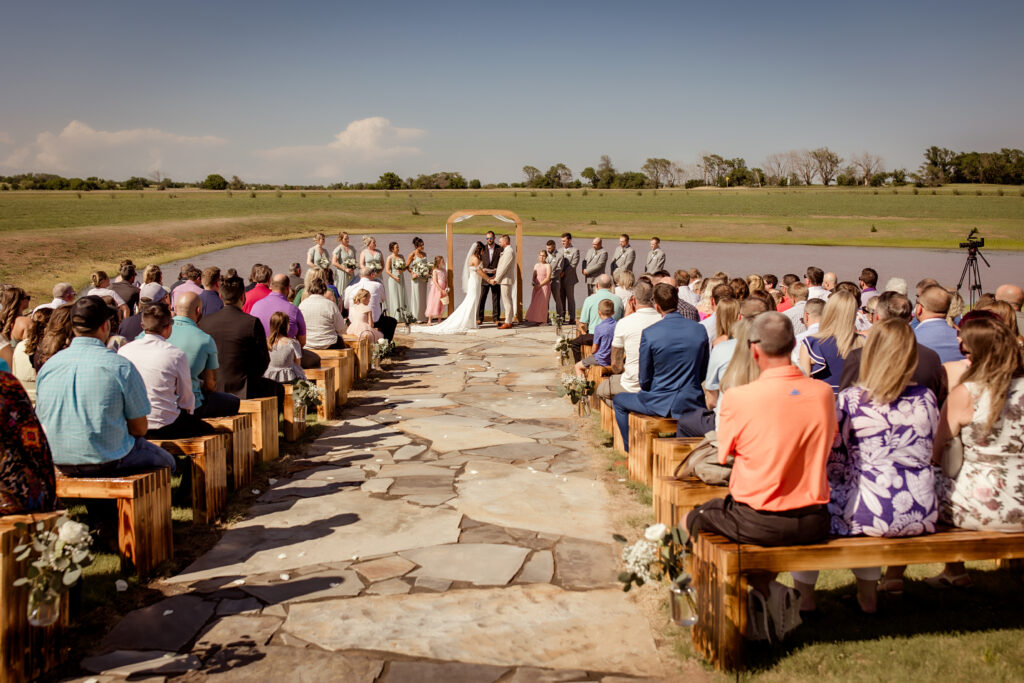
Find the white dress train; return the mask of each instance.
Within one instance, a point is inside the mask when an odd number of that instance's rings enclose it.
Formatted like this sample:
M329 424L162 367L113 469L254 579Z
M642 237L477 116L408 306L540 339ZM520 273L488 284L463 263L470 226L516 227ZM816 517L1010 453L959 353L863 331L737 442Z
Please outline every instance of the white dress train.
M482 287L479 273L474 269L470 271L466 295L461 303L445 321L435 326L422 327L419 331L424 334L459 334L478 329L476 322L476 313Z

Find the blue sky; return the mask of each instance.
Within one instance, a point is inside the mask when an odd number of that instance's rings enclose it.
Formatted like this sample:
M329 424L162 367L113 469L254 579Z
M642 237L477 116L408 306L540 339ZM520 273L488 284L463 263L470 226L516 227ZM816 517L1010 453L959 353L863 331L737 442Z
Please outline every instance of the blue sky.
M357 3L258 2L96 3L22 3L4 8L0 36L0 174L27 170L121 178L158 171L184 181L217 172L255 181L303 183L372 180L388 169L405 176L451 169L487 182L521 180L521 166L565 163L576 173L608 153L619 169L637 168L654 155L691 165L703 151L744 158L755 167L770 153L827 145L845 157L866 151L883 156L887 167L917 168L924 148L932 144L968 151L1024 146L1024 95L1019 87L1024 37L1024 2L699 3Z

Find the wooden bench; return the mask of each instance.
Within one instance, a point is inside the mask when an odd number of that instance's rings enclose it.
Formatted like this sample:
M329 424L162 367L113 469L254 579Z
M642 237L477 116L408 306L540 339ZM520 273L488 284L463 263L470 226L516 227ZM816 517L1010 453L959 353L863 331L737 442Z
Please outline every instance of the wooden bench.
M154 440L153 443L163 448L179 459L187 459L190 467L191 483L191 496L194 524L210 524L223 513L226 505L227 493L227 456L230 440L228 433L173 440Z
M240 403L239 413L249 414L252 419L252 434L255 456L264 462L277 459L279 455L278 403L277 396L267 398L243 399Z
M653 442L661 432L676 432L677 422L674 418L669 418L645 415L631 412L628 417L629 423L628 464L629 478L634 481L642 483L648 486L653 486Z
M220 433L228 434L230 438L228 445L227 466L228 484L234 490L239 490L249 485L253 481L255 465L255 457L252 415L245 413L239 415L217 418L207 418L202 421L212 426Z
M133 568L141 575L147 575L163 561L171 559L173 555L173 544L171 510L171 477L169 469L161 468L145 472L109 477L66 477L58 472L56 479L56 492L60 499L117 500L118 540L123 569L128 572Z
M358 378L365 379L369 374L370 368L372 364L372 353L370 337L368 336L357 337L348 335L344 335L343 340L348 347L355 353L357 361L356 365L358 373Z
M617 431L614 414L614 410L612 406L607 404L602 400L598 399L601 421L601 429L602 431L614 436Z
M694 541L692 560L694 586L698 595L698 621L691 632L695 649L719 670L738 670L743 668L743 634L746 627L748 573L838 569L998 559L1024 558L1024 533L1003 533L951 529L928 535L904 538L847 537L829 539L822 544L773 548L737 544L719 535L702 533Z
M611 373L611 368L607 366L598 366L587 367L587 379L595 383L595 393L590 397L591 407L598 410L600 409L601 400L596 394L597 387L602 383L607 380Z
M333 349L320 350L309 349L320 357L323 366L335 367L338 372L336 403L338 409L346 403L348 394L352 387L355 358L354 352L350 349L337 350Z
M11 515L0 517L0 680L5 683L37 680L62 663L66 650L62 642L64 631L69 622L68 593L61 598L60 616L54 625L43 628L30 626L27 615L30 590L28 586L15 587L12 582L27 575L30 558L18 562L14 550L23 540L24 534L14 527L17 522L34 526L40 520L50 529L61 513L53 512L27 515Z
M318 368L305 370L307 379L315 383L322 392L321 401L317 409L318 420L325 421L335 418L338 407L336 402L337 394L338 372L337 367L322 367Z
M305 406L296 406L293 397L293 387L289 384L284 384L285 394L283 412L283 432L285 441L290 442L294 442L298 440L306 430L306 410Z

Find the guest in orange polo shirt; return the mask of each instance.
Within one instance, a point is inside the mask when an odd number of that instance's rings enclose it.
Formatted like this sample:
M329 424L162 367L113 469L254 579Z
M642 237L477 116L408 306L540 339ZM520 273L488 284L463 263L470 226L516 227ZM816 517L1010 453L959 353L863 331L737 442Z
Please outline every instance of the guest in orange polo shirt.
M734 458L729 496L704 504L687 515L686 526L692 538L702 529L723 535L735 541L766 546L800 545L822 541L829 532L830 521L826 506L830 499L825 467L837 428L833 395L829 384L805 377L789 360L795 342L792 324L784 314L769 312L755 318L748 342L762 375L752 383L733 388L723 398L718 432L720 461L724 464L730 456Z

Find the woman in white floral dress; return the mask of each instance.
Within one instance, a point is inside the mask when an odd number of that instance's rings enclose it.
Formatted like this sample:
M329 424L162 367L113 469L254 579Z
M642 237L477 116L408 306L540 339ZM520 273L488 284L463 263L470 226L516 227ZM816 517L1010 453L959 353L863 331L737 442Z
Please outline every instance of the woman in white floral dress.
M830 497L831 534L842 536L864 535L878 537L914 536L934 532L938 514L934 474L931 464L934 437L939 415L936 398L930 389L910 382L917 365L917 344L913 331L901 318L879 321L871 328L861 361L860 379L857 385L842 390L837 397L837 420L839 428L827 466ZM853 569L857 582L857 599L863 612L872 613L877 610L877 582L881 575L880 567ZM814 610L813 588L818 572L792 572L802 599L801 610Z
M1019 345L1008 327L1000 321L989 318L978 318L963 322L960 331L961 347L971 364L959 385L951 391L944 407L935 443L935 460L939 461L944 447L949 440L959 435L963 444L963 466L954 478L942 478L940 515L943 521L965 529L1007 532L1024 532L1024 359ZM949 563L941 574L927 581L937 587L966 586L972 583L962 563Z

